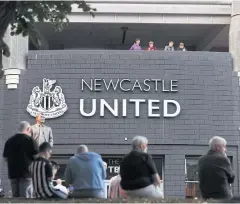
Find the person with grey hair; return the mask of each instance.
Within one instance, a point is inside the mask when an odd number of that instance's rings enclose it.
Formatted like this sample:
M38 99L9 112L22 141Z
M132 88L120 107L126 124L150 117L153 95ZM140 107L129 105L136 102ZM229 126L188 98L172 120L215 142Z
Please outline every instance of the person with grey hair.
M65 171L65 180L72 190L73 189L71 196L75 198L92 198L90 197L99 198L104 198L104 180L106 176L106 170L104 166L104 163L100 155L96 153L88 151L88 147L85 145L80 145L77 149L76 155L70 158Z
M132 151L126 156L125 156L120 165L120 171L121 181L120 183L122 188L129 196L146 197L163 198L163 193L158 190L161 183L160 177L158 173L154 162L150 154L147 153L148 147L148 141L146 137L140 136L135 136L132 141Z
M200 157L198 163L198 167L199 185L200 189L203 199L231 199L232 197L231 187L230 184L234 182L234 178L235 178L234 174L232 170L231 164L226 154L226 148L227 142L223 137L215 136L209 140L209 150L204 156Z
M38 146L36 142L31 138L31 127L29 123L25 121L22 121L19 126L19 130L18 133L11 137L7 140L4 147L3 156L7 162L8 166L8 176L10 180L12 191L12 196L15 197L25 197L25 198L29 197L28 192L29 188L32 184L31 174L29 170L29 167L37 154L38 154Z

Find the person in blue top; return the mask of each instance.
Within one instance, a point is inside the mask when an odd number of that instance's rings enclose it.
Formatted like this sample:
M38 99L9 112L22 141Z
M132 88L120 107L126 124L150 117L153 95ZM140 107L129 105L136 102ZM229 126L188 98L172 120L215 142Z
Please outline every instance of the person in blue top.
M104 166L104 163L100 155L96 153L88 151L88 147L85 145L80 145L77 149L76 155L70 158L65 171L65 180L72 190L71 196L74 198L104 198L104 180L106 177L106 170Z

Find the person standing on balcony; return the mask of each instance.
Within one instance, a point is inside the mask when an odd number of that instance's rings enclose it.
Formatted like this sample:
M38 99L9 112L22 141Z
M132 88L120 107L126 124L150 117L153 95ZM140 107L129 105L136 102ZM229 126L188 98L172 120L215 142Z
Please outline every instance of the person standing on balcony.
M231 188L230 184L234 182L235 175L234 174L231 167L231 164L226 154L226 147L227 143L225 139L219 136L215 136L210 140L209 145L209 151L203 156L199 159L198 164L199 185L200 189L203 199L228 199L232 198Z
M178 46L177 51L187 51L187 49L185 47L183 42L180 42L179 47Z
M157 50L155 46L154 47L154 42L152 41L149 42L149 47L146 49L149 51L153 51Z
M174 51L174 42L173 41L169 41L169 45L167 47L166 45L164 51Z
M131 47L129 50L133 50L137 51L142 50L141 46L140 45L140 40L138 37L135 42Z

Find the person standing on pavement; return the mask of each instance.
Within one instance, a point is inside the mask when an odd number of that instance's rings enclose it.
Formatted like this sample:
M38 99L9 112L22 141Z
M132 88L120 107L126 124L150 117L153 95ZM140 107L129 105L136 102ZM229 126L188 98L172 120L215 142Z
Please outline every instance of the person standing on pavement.
M8 166L8 176L10 180L12 192L12 197L23 197L28 198L28 190L32 183L31 174L29 168L36 155L38 154L38 146L35 140L31 139L31 128L30 123L25 121L21 121L19 128L19 132L7 140L4 147L3 156L7 162Z
M203 199L231 199L233 196L231 190L231 185L234 181L235 176L232 169L231 164L226 154L226 147L227 143L225 139L219 136L215 136L210 140L209 145L209 151L199 159L198 163L198 167L199 185L200 189Z

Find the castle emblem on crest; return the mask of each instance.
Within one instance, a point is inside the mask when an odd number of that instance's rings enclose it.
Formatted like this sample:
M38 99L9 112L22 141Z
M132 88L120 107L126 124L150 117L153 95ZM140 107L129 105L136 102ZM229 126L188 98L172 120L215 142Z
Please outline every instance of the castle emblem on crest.
M67 110L67 104L65 103L65 99L64 95L60 86L54 86L56 87L52 90L51 90L53 86L56 82L56 80L52 80L44 78L43 81L43 90L40 89L39 86L35 86L32 91L32 93L30 97L29 103L27 107L27 111L31 116L36 117L36 115L40 113L47 119L55 118L60 116L64 114Z

